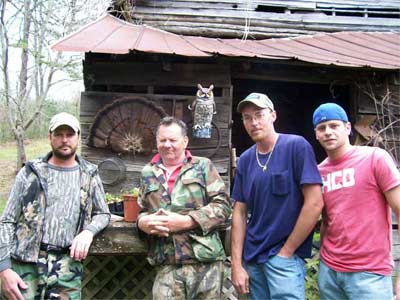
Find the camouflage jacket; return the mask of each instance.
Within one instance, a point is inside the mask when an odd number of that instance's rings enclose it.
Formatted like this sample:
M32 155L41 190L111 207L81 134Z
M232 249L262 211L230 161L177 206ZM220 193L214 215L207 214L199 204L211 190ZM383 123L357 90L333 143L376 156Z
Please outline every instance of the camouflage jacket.
M48 192L47 178L48 170L48 162L51 152L46 157L28 162L19 172L8 201L0 220L0 271L11 267L11 257L20 261L27 262L36 262L38 257L40 245L43 234L43 228L46 206L46 200ZM97 172L97 167L77 156L77 160L79 164L81 173L80 200L80 214L78 224L70 230L75 230L76 234L86 228L95 234L108 225L110 214L107 206L104 201L104 192L102 184ZM101 204L94 207L94 197L97 197L96 202Z
M226 192L224 183L210 159L194 156L190 158L186 158L178 176L171 194L168 191L168 186L163 171L159 166L160 162L153 161L145 166L142 171L139 205L141 206L139 217L156 212L160 208L185 215L190 215L200 226L195 229L184 232L174 233L167 238L162 238L152 235L147 235L148 247L148 262L153 265L166 264L185 264L216 261L225 259L225 253L217 229L218 225L226 222L231 213L231 205L230 200Z

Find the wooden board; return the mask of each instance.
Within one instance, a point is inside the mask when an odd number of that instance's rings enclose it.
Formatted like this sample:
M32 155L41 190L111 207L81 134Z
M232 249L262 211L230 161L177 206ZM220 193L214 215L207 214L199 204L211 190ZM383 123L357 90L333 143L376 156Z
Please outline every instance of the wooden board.
M302 34L314 34L318 32L351 31L385 31L396 30L400 26L399 17L399 1L323 1L255 1L219 1L181 0L175 1L169 0L163 1L137 0L135 9L134 20L172 32L189 35L198 35L218 37L242 37L245 32L245 26L249 25L249 38L260 38L294 36Z
M160 63L111 62L84 63L84 77L86 89L92 90L88 87L96 85L111 85L121 86L125 85L146 86L168 86L172 87L181 86L187 86L196 88L198 83L206 86L212 83L216 87L230 87L230 73L228 65L181 64L175 63L164 65Z
M397 230L398 229L394 230L393 230L392 234L393 240L392 247L392 255L394 260L396 260L400 261L400 241L399 234Z

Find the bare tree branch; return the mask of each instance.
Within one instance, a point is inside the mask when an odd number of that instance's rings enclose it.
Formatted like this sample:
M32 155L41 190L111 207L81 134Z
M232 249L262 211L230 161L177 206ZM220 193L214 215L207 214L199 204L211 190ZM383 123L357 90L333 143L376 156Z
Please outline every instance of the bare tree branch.
M11 1L1 0L0 15L0 34L2 82L0 88L1 97L0 104L6 110L9 127L13 133L18 145L18 168L25 159L24 139L26 130L39 119L43 116L42 111L52 89L61 82L68 80L76 80L76 74L81 75L81 56L72 56L61 53L54 53L48 48L49 44L71 32L91 19L95 18L106 11L110 4L111 0L15 0ZM10 59L14 61L19 58L19 70L15 69L15 63L10 64ZM60 73L64 74L61 78Z

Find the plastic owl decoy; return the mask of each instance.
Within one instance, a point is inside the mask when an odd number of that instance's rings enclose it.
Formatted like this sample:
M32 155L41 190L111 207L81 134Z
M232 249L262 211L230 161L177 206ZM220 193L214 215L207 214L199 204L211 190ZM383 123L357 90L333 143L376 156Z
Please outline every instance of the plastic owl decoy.
M197 138L211 138L212 120L214 114L216 114L216 106L214 100L214 96L212 91L215 86L211 85L207 88L204 88L198 83L198 90L196 94L196 98L191 105L187 107L192 111L193 119L193 136Z

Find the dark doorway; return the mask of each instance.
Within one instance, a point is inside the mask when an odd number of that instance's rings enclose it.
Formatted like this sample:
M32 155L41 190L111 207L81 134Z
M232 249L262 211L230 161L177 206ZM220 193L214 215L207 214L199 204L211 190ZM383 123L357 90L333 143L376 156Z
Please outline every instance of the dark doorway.
M232 80L233 86L233 113L232 118L234 122L232 129L232 144L236 151L238 156L253 144L252 140L248 136L242 123L240 114L236 110L237 103L252 92L266 93L274 103L275 109L277 113L277 119L275 126L277 132L298 134L304 137L310 142L314 149L318 162L322 161L325 156L324 152L315 139L312 121L312 116L313 112L319 104L326 102L334 102L343 106L346 111L349 111L349 100L350 94L348 86L335 86L334 91L328 84L317 84L269 81L253 80Z

